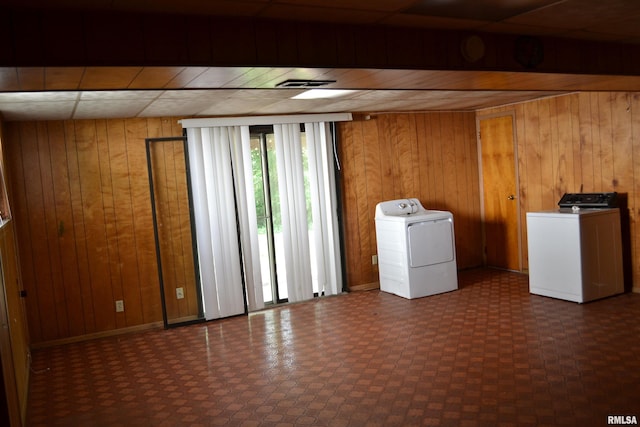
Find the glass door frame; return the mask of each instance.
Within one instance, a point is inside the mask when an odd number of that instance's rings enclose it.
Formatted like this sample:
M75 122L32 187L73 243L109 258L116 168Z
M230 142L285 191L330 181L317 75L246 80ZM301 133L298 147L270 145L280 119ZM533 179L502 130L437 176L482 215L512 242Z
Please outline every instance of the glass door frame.
M287 300L280 298L280 293L278 287L278 280L277 271L274 227L273 220L271 182L269 175L269 163L267 151L267 135L273 134L273 126L250 126L250 133L251 137L258 136L260 144L260 157L262 172L262 179L265 215L260 217L256 211L257 219L266 221L268 256L270 267L271 300L264 305L275 305L287 302Z

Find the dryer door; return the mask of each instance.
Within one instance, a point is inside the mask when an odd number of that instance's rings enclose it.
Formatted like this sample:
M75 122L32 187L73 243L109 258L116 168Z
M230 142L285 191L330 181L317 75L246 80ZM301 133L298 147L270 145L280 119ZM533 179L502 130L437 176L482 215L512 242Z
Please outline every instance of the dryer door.
M454 248L453 225L451 217L441 219L413 223L408 225L407 234L408 232L409 259L410 267L420 267L452 261L454 260Z

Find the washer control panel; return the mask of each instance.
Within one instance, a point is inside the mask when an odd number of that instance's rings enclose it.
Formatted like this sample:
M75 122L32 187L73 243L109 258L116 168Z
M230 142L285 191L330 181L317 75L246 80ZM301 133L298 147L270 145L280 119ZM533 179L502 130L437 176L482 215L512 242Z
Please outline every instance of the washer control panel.
M612 208L617 207L617 192L610 192L608 193L565 193L558 203L559 206L564 208L577 206L583 208Z

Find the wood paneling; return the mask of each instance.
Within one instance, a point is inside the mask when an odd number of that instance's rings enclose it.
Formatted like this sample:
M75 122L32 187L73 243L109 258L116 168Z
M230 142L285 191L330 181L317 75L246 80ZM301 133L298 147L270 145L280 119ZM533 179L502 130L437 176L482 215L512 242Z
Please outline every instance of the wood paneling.
M32 343L39 343L139 326L161 321L162 315L145 148L145 137L180 136L181 132L176 118L70 121L66 122L6 123L6 146L13 200L12 205L19 243L22 276L28 293L27 310ZM124 300L125 312L115 313L115 300Z
M3 382L0 385L5 390L1 393L2 399L6 399L4 411L8 416L12 426L21 426L25 424L30 373L29 344L29 336L24 303L21 292L23 288L18 264L19 260L16 244L15 223L8 215L10 211L7 201L2 201L3 216L0 226L0 324L0 357ZM6 158L4 151L3 124L0 123L0 179L0 194L4 200L7 190L5 183Z
M625 243L625 279L628 288L640 279L640 232L638 228L638 216L640 212L640 174L635 173L636 169L640 171L640 93L588 92L557 97L521 104L515 106L482 111L479 115L511 111L515 112L518 155L523 254L527 254L526 212L553 209L564 192L618 192L627 202L628 209L623 213L623 239ZM524 256L525 268L529 265Z
M528 70L512 58L515 41L520 32L512 21L505 26L513 29L514 35L503 32L505 25L496 33L478 31L479 21L466 21L471 27L463 30L457 25L466 20L437 20L439 26L456 21L450 30L419 28L411 15L401 14L392 19L387 15L369 10L371 2L364 2L360 13L343 6L338 8L287 6L281 2L241 2L242 12L226 10L231 15L254 15L250 17L228 16L208 16L204 13L189 13L181 3L179 14L140 13L117 12L110 5L109 10L75 10L53 11L50 6L34 5L30 8L3 7L0 13L3 40L11 49L0 48L0 65L33 67L48 66L127 66L131 65L164 66L202 65L207 66L253 66L258 65L315 67L411 69L521 71ZM640 68L637 45L603 41L571 39L540 35L544 48L544 61L536 67L538 72L549 73L637 75ZM469 31L480 34L486 46L486 56L475 62L464 61L460 46ZM226 1L223 8L213 6L217 15L223 15L230 2ZM144 1L146 10L151 4L166 3ZM611 19L608 25L618 25L617 20ZM599 29L608 24L599 21ZM314 6L320 6L320 2L313 0ZM497 23L486 22L488 28ZM613 33L619 34L619 25Z
M422 114L385 114L373 116L370 121L358 116L353 122L339 123L340 155L342 166L342 191L344 198L345 254L348 288L365 287L378 281L377 267L372 264L372 255L377 254L374 217L376 204L385 200L413 197L418 198L426 208L449 210L454 214L458 267L463 268L480 265L482 261L477 150L475 134L475 115L471 113L426 113Z
M24 425L27 408L28 388L30 372L29 347L29 339L24 304L20 294L22 287L19 271L13 222L10 220L0 228L0 255L2 279L0 285L0 294L3 298L0 302L0 316L3 326L0 335L1 357L6 397L12 426Z
M182 134L175 118L8 123L5 130L6 157L10 174L12 205L18 239L22 278L28 293L27 312L33 344L149 324L162 320L144 139ZM480 192L476 138L476 113L441 113L383 114L339 124L339 155L341 162L341 187L344 199L345 261L349 289L377 283L378 273L370 258L376 253L374 209L379 201L417 196L427 208L450 210L454 215L459 269L482 264ZM580 93L478 112L478 116L513 112L515 119L524 264L526 269L526 212L553 208L564 192L616 191L628 197L628 280L640 278L638 218L640 211L640 175L634 172L640 165L640 93ZM125 300L125 313L116 313L113 302L117 299ZM176 266L189 264L187 258L177 260ZM179 250L178 240L171 250Z

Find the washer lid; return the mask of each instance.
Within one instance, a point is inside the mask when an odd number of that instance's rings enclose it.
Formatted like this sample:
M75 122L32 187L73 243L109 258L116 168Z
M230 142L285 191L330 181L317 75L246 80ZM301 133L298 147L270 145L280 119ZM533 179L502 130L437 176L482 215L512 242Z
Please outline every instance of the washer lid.
M539 217L558 218L574 218L578 219L583 216L609 215L613 212L619 212L619 208L607 208L603 209L597 208L575 209L567 208L560 208L558 209L545 211L531 212L526 213L527 218Z

